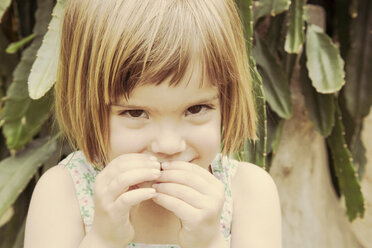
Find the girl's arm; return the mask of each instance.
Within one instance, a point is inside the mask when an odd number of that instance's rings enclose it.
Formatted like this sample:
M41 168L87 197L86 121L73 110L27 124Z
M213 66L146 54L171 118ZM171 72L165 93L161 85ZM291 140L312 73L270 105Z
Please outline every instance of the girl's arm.
M67 169L60 165L52 168L42 175L34 190L29 208L26 224L24 248L45 248L53 247L74 248L78 247L84 236L84 231L83 222L81 217L79 208L72 179Z
M268 173L255 165L243 162L241 162L235 175L232 182L233 205L234 203L233 214L231 245L232 248L241 248L245 247L258 248L282 248L281 214L280 205L277 189L274 182Z

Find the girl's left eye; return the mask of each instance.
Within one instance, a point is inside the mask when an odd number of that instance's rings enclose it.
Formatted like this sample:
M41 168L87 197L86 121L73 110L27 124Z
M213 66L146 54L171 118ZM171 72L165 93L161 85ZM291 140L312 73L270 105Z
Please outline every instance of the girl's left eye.
M194 115L202 113L210 109L213 109L213 107L209 105L196 105L194 106L193 106L187 109L187 111L186 115Z

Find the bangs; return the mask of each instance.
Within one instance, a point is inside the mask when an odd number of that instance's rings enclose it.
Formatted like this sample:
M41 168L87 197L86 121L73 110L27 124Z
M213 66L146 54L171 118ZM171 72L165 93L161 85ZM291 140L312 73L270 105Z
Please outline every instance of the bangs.
M201 86L207 82L219 89L222 123L223 154L227 154L238 149L243 144L246 137L255 138L256 117L251 87L246 47L240 21L235 2L231 0L131 0L69 0L66 4L61 37L61 45L55 90L56 117L60 128L69 141L84 152L91 163L106 165L110 148L110 105L118 102L123 96L128 98L136 86L147 84L160 84L167 81L170 86L175 86L184 81L188 82L193 75L195 66L199 66L197 71Z
M105 25L96 25L105 30L97 30L95 34L100 34L101 40L93 44L100 44L100 49L97 55L92 58L93 63L92 70L101 72L90 82L96 82L100 85L96 88L103 95L104 103L108 105L117 101L123 96L128 98L133 89L138 85L149 84L159 84L167 80L171 86L176 86L183 80L187 80L187 70L193 68L195 61L201 65L201 86L205 81L205 75L212 85L217 86L227 82L231 76L229 72L233 72L232 57L227 57L228 53L232 56L234 52L230 44L222 19L218 19L216 13L212 13L208 5L197 1L155 1L140 2L131 1L108 1L117 6L111 6L117 11L108 13L99 19L105 20ZM92 51L99 50L93 48Z

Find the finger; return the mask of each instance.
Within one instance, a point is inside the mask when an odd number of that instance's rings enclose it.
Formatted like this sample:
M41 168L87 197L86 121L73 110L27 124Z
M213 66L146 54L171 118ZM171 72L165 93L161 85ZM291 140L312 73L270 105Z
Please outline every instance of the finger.
M213 182L218 179L210 173L207 169L200 166L196 164L182 161L174 161L170 162L164 163L161 164L161 168L164 170L184 170L189 171L189 172L198 174L206 180L212 183Z
M175 183L182 184L186 186L188 186L205 195L213 194L213 184L212 184L201 177L197 174L189 172L190 171L176 170L168 170L166 171L161 171L161 175L157 180L158 182L162 182Z
M165 194L159 193L157 193L157 194L152 200L159 205L174 213L176 216L182 220L184 220L188 221L196 215L200 210L195 208L183 201L179 199Z
M114 203L114 204L116 211L125 213L126 212L133 206L140 203L141 202L152 198L156 196L157 194L154 188L141 188L123 193L120 197L118 197Z
M123 172L131 170L138 168L151 168L160 169L160 164L155 157L144 154L125 154L119 156L110 162L98 175L101 179L101 180L105 185L112 181L114 177Z
M192 188L188 187L184 185L172 183L157 183L153 185L153 189L154 187L158 193L162 193L179 199L196 208L201 209L205 208L206 204L206 196L197 191Z
M140 168L138 169L134 169L120 174L115 177L109 184L106 189L105 193L109 199L110 200L114 200L121 194L127 191L128 191L129 187L146 181L151 181L155 180L160 177L160 173L161 174L159 169Z

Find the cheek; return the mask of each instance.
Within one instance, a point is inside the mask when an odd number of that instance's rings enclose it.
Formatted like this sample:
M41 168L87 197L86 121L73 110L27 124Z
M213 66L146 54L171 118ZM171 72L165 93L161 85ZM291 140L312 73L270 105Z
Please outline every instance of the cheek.
M117 123L113 121L110 126L110 153L109 155L110 161L116 157L123 154L132 153L139 153L145 149L148 142L146 132L146 130L140 129L137 130L125 128L123 124Z
M199 128L195 128L190 135L192 141L190 145L194 146L196 150L197 149L202 160L204 160L200 162L204 165L209 165L213 160L216 155L220 150L221 138L220 129L220 125L218 121L212 122Z
M213 150L217 149L218 150L220 143L220 129L214 126L203 126L205 127L196 130L191 134L193 138L194 143L195 143L200 147L204 148L206 150Z

